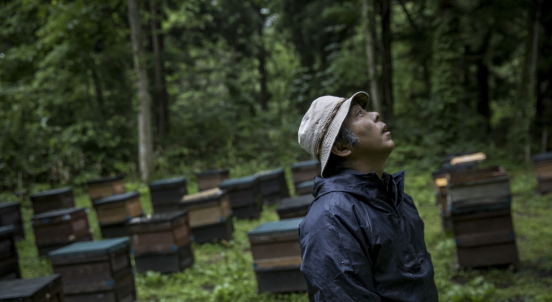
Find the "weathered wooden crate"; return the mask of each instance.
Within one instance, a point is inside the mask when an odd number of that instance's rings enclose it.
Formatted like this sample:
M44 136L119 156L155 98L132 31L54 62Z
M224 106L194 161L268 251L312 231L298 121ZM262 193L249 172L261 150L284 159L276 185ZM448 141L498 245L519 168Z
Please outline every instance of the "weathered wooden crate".
M231 214L230 216L221 218L220 222L213 223L194 227L192 227L193 241L197 243L201 243L212 242L220 240L231 240L234 227Z
M5 302L64 302L66 301L62 292L62 283L61 276L56 274L50 276L27 279L20 279L0 281L0 301Z
M286 219L306 216L308 212L310 206L314 200L313 194L305 194L307 195L302 195L298 197L290 198L283 199L280 204L276 210L278 214L280 219Z
M160 252L169 252L174 251L183 246L191 242L191 232L188 215L187 211L181 211L172 213L148 215L144 217L139 217L131 219L127 224L127 231L130 237L131 246L132 252L135 257L144 254Z
M507 264L515 265L519 262L515 238L515 234L513 226L509 200L502 201L504 202L494 204L462 209L452 212L453 230L457 247L457 259L460 267L476 267L502 265Z
M535 167L535 172L537 176L538 187L538 191L540 194L544 194L552 192L552 152L547 152L549 153L544 153L533 156L534 163Z
M92 239L87 215L89 211L85 208L69 208L50 211L33 216L31 220L35 236L35 242L38 248L40 257L46 255L51 251L62 247L76 241L91 241Z
M178 204L183 196L187 193L187 182L185 177L180 177L176 178L160 180L156 181L149 184L152 205L155 213L168 213L173 211L171 209L178 208Z
M15 239L18 240L24 239L25 236L24 231L22 218L21 213L21 204L17 202L12 203L0 203L0 227L5 226L9 226L9 225L13 226Z
M6 280L10 279L21 278L20 270L19 267L18 256L15 244L15 234L13 226L8 226L0 227L0 280Z
M97 214L98 222L102 225L106 225L120 223L141 215L143 211L140 201L140 196L138 192L129 192L131 193L126 193L107 197L93 201L93 204Z
M262 198L259 191L258 180L257 175L226 180L218 186L222 189L227 190L234 217L241 219L257 219L260 215L262 208Z
M61 275L63 279L63 291L68 301L111 301L115 302L126 301L134 301L135 297L134 279L132 269L130 255L130 243L128 237L89 242L80 242L72 244L49 253L50 258L54 272ZM103 296L106 300L95 300Z
M313 181L315 177L319 175L321 170L321 166L319 160L311 160L309 161L305 161L294 163L291 168L294 182L296 184L301 183L307 181Z
M261 195L265 204L272 204L277 203L280 199L284 198L289 197L289 192L287 184L285 177L285 173L283 168L260 172L256 174L259 180L259 187Z
M126 191L125 183L124 179L124 175L121 175L113 177L105 177L89 181L87 183L89 191L89 195L92 201L114 195L120 194L124 194Z
M501 202L510 196L509 175L500 167L491 167L493 168L482 169L471 171L464 171L449 173L448 182L448 206L449 210L453 210L465 207L470 207L476 205L487 205Z
M193 243L189 242L181 247L175 247L175 249L170 251L159 252L142 254L138 256L134 255L136 269L138 273L143 273L149 271L154 271L162 273L174 273L182 271L191 266L194 262L194 254L192 244Z
M186 195L182 197L180 204L180 209L188 211L190 222L190 226L193 228L200 226L218 223L226 219L232 215L232 211L229 199L228 193L224 190L218 188L214 188L196 194Z
M209 170L196 174L198 189L200 191L211 189L218 187L220 183L228 179L229 179L229 170L216 169L214 170Z
M313 194L314 186L314 181L307 181L300 183L296 184L296 194L300 195Z
M55 189L41 192L30 196L32 203L33 211L35 215L43 213L48 211L65 208L74 208L74 200L73 191L71 187L67 188Z
M307 290L306 282L300 272L301 258L298 235L298 227L303 218L293 218L263 224L248 233L258 284L258 291L278 293L303 291Z

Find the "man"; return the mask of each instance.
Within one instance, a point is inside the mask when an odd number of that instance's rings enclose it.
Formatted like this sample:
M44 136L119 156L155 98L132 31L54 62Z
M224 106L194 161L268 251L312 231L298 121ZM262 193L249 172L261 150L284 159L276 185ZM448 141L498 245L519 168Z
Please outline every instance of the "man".
M321 162L321 177L316 177L313 194L315 199L299 228L299 237L303 262L300 268L307 281L310 301L438 301L434 280L434 271L430 256L426 249L423 232L424 226L411 197L403 192L404 171L391 175L384 172L384 164L394 147L394 143L385 124L379 120L379 113L364 110L370 97L364 92L359 92L347 99L330 96L320 97L313 102L303 118L298 132L300 145Z

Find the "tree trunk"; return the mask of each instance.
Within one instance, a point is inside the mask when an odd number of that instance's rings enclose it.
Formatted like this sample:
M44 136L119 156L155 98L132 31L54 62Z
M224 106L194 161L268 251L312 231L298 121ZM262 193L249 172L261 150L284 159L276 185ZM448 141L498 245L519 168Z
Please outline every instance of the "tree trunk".
M139 162L142 182L147 182L150 174L150 170L152 166L152 141L151 124L150 101L150 96L148 92L149 87L144 53L142 46L141 35L140 18L138 6L138 0L128 0L128 13L131 32L131 36L133 53L133 58L137 80L137 84L139 100L138 127L139 133Z
M155 91L156 125L157 140L161 143L167 130L169 116L168 101L168 95L166 90L165 79L163 51L163 44L164 34L159 33L160 27L160 15L156 13L158 10L155 4L155 0L149 0L150 18L150 25L152 41L152 45L154 56L154 69Z
M381 13L382 35L383 60L382 73L383 95L385 102L385 112L384 116L388 119L392 120L394 115L393 88L392 85L392 67L391 44L392 37L391 30L391 0L381 0Z
M375 52L374 41L376 36L375 19L375 15L374 10L369 8L369 0L363 0L362 15L366 25L364 30L365 34L366 46L367 66L367 70L370 86L370 95L373 108L372 109L382 115L384 114L381 109L381 102L378 85L377 66L376 67Z
M258 9L259 16L261 21L258 25L258 39L259 43L258 48L257 58L259 62L258 69L260 76L260 97L261 107L263 111L268 111L268 97L269 99L267 84L266 58L266 50L264 45L263 36L263 28L265 21L265 17L260 13L260 9Z

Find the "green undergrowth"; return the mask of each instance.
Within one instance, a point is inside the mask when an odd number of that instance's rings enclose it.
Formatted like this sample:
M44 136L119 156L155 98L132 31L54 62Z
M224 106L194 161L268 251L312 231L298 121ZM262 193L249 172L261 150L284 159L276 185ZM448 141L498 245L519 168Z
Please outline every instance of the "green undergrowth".
M406 170L406 192L413 196L425 225L425 237L435 268L435 280L441 301L552 301L552 194L542 196L535 193L536 181L534 173L521 171L510 172L511 180L513 221L516 232L520 263L516 270L494 268L458 270L455 265L455 246L453 235L442 232L439 210L436 205L429 172L416 173ZM264 222L278 220L274 205L265 207L259 220L234 220L235 229L232 240L200 245L194 244L195 264L181 273L163 274L152 272L136 275L138 301L309 301L305 293L287 294L258 294L247 232ZM29 199L22 201L23 216L25 224L26 239L17 243L23 277L28 278L52 274L49 259L37 255L30 219L32 212ZM76 205L90 208L89 220L95 240L101 238L96 218L89 199L81 189L76 191ZM128 191L139 190L145 214L152 211L147 185L127 183ZM3 202L13 200L14 196L2 195ZM189 185L190 192L196 190L192 181Z

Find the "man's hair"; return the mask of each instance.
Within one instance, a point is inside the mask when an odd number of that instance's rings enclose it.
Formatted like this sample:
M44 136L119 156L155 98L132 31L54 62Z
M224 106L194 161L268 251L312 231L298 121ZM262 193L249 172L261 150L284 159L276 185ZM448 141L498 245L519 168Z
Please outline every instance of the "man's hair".
M342 126L340 129L338 134L333 145L341 144L346 145L351 147L355 147L359 145L359 140L357 136L346 126ZM333 175L339 173L342 169L346 169L347 167L343 158L332 153L331 152L324 173L325 177Z

